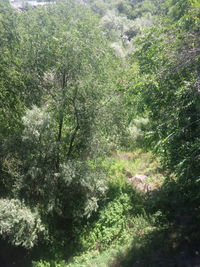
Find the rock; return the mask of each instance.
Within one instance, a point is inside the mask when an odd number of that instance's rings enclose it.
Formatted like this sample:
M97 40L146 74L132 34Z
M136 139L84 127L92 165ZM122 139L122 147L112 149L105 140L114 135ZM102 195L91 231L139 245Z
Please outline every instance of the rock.
M136 189L140 191L147 192L149 191L149 186L147 182L146 183L146 179L149 178L145 175L140 174L136 174L136 175L130 178L127 178L127 182L133 185Z
M145 175L141 174L137 174L132 178L137 179L138 179L142 181L143 183L148 177Z

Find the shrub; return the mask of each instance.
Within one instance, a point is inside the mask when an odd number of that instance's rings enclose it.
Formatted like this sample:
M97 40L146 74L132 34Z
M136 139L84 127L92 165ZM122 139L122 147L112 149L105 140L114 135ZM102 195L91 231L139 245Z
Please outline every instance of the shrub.
M102 248L104 249L114 243L115 245L119 242L126 238L127 229L129 226L131 218L131 213L133 208L132 205L132 197L125 193L121 193L115 198L111 200L105 205L101 209L97 220L91 224L88 223L82 230L81 228L81 232L77 233L77 236L79 236L79 244L83 250L94 249L101 250Z
M32 248L37 241L40 233L44 232L45 229L41 222L41 220L37 212L33 212L28 208L24 204L18 200L14 199L8 200L10 199L0 199L0 235L4 238L8 239L13 245L18 246L22 246L26 248Z

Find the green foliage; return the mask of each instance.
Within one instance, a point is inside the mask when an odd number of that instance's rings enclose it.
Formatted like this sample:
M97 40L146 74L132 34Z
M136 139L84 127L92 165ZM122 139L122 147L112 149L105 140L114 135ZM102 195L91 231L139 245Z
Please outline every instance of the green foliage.
M33 266L38 267L44 267L53 266L58 267L63 266L63 267L67 266L72 267L85 266L90 267L95 266L99 266L103 267L108 266L112 263L117 264L115 263L121 262L122 259L132 250L132 246L135 246L135 249L146 244L148 235L155 231L155 227L153 225L157 215L153 215L153 216L149 218L145 215L139 215L141 216L136 216L131 219L131 227L126 229L124 232L124 238L122 238L120 242L113 241L111 245L99 251L98 248L91 250L86 251L80 255L73 257L68 261L38 261L33 263ZM161 239L160 244L165 239Z
M136 97L138 104L138 115L141 115L141 110L146 116L148 113L149 125L146 134L146 138L155 152L162 157L163 163L166 169L176 174L177 180L176 190L173 191L174 201L177 205L177 209L184 203L184 207L178 215L191 211L195 206L198 210L199 196L198 192L199 188L199 156L199 104L200 102L198 85L199 75L199 44L198 40L199 26L199 10L192 1L168 1L163 9L164 17L161 17L161 22L157 28L153 27L146 32L143 37L137 39L137 47L132 59L135 67L137 61L138 66L135 77L135 83L129 91L129 96ZM162 207L169 216L170 212L175 218L176 216L172 211L170 203L167 204L168 189L172 188L174 184L169 182L169 188L166 185L166 195L162 198L166 200ZM175 196L179 196L177 200Z
M135 227L127 229L124 233L124 238L122 238L120 242L116 243L114 242L108 247L106 249L99 252L98 250L92 250L82 254L82 255L73 258L68 262L70 263L66 263L66 266L72 267L85 266L100 266L104 267L105 266L109 266L109 264L113 262L115 263L118 259L118 255L122 254L122 255L126 254L126 251L130 249L133 243L136 244L140 244L142 239L141 237L146 234L151 232L153 229L152 224L151 226L151 221L144 216L136 216L132 221L132 222L134 226Z
M45 213L51 212L55 212L60 216L67 218L73 218L85 216L89 217L98 207L97 201L103 197L107 188L103 171L99 170L98 166L93 166L85 161L84 160L72 159L61 162L58 169L56 164L57 146L55 139L56 134L54 130L56 123L47 110L34 107L32 110L28 110L26 116L23 117L24 124L23 139L23 144L25 148L22 160L25 168L28 169L26 173L20 173L16 178L15 187L15 191L18 190L18 194L26 198L28 202L34 205L39 202L43 210L45 206ZM79 197L77 200L77 194Z
M18 246L22 246L26 248L32 248L37 241L39 236L43 233L45 229L41 222L38 212L33 212L17 199L0 199L0 233L1 237L8 239L13 245Z
M129 140L128 138L129 150L130 148L133 149L139 147L143 148L147 147L147 145L145 141L145 131L147 131L148 130L149 122L148 118L135 118L137 119L133 119L129 126L128 131L129 129Z
M0 113L0 122L1 126L0 133L0 145L5 136L7 137L14 133L18 132L20 125L20 117L22 113L24 105L23 100L24 85L21 79L20 66L20 60L17 54L19 45L19 34L17 28L16 15L10 6L7 1L0 1L0 37L1 41L0 52Z
M19 13L2 3L5 13L1 12L0 34L2 38L2 63L0 67L3 69L0 89L3 112L0 116L2 126L0 136L1 155L0 153L1 197L24 199L25 203L31 207L37 207L47 228L51 229L50 242L59 230L65 228L65 235L71 235L70 230L76 220L87 219L99 209L99 201L104 199L107 189L107 183L104 171L99 168L98 164L90 164L108 151L107 144L114 144L114 140L110 142L113 132L117 132L117 125L121 122L113 123L118 98L114 96L116 90L119 60L116 59L99 25L99 20L87 6L79 6L71 0L35 9L29 9L25 12ZM27 234L27 241L16 231L16 236L12 233L11 242L15 244L31 248L36 242L36 232L31 236ZM15 214L13 209L10 214L10 232L16 228L12 224ZM59 238L66 239L59 232ZM107 113L109 107L113 112ZM25 218L20 223L26 223ZM22 233L25 229L21 225ZM10 103L14 103L12 109ZM111 124L107 125L108 120ZM13 94L12 98L11 87Z
M85 229L81 229L81 233L78 234L80 241L81 246L84 250L89 249L98 249L105 248L109 246L114 242L122 242L124 236L123 234L127 226L128 228L129 220L128 215L131 209L132 209L131 205L131 201L130 197L126 194L122 194L117 198L107 204L100 212L98 220L93 226L85 227Z
M21 45L19 51L19 56L21 60L22 80L27 88L25 94L26 111L21 120L23 124L23 130L19 138L21 146L11 147L5 144L2 161L4 177L9 176L11 182L6 184L6 177L3 185L9 190L9 194L26 199L27 203L34 205L38 204L44 213L54 212L58 215L68 219L85 216L89 217L98 207L97 201L104 196L106 189L105 174L89 167L88 160L97 157L105 148L112 131L116 131L116 127L111 126L106 126L106 121L112 120L112 114L107 114L111 91L113 95L116 74L112 69L116 65L114 56L99 26L99 21L86 6L80 9L74 1L67 1L55 5L28 11L18 16L20 38ZM110 104L115 107L116 101ZM6 158L6 154L11 155ZM27 26L30 19L31 23Z
M176 23L172 27L168 29L168 23L155 31L155 27L143 38L139 42L140 47L136 53L134 59L139 60L140 64L140 72L143 78L141 82L135 85L135 90L141 90L142 101L143 107L149 112L149 116L152 126L152 130L150 134L160 140L159 145L163 146L159 152L168 150L168 154L172 143L180 147L181 146L178 140L182 140L184 133L189 130L190 126L194 127L193 122L195 123L199 119L193 117L198 104L199 99L197 91L193 89L194 83L197 78L196 68L198 68L198 55L196 55L194 59L188 58L187 64L182 62L182 57L186 56L184 51L184 55L180 55L179 49L190 51L189 44L186 42L185 37L191 35L188 31L187 26L182 23L186 20L193 16L189 11ZM179 35L179 40L173 38L174 35L177 31L177 26L181 32ZM170 44L167 39L166 32L172 36L172 42ZM169 55L173 53L178 61L178 54L179 52L179 62L174 62L174 59ZM175 155L178 160L176 151L170 151L171 156ZM196 27L191 20L191 26L194 31ZM195 62L196 65L191 69L191 61ZM194 41L194 46L199 46L195 42L195 36ZM166 155L165 159L169 159L169 155ZM179 117L179 121L174 119ZM173 163L177 163L172 158ZM161 48L165 46L165 50ZM176 142L174 139L176 135Z
M32 263L32 267L65 267L66 265L67 264L63 261L64 262L58 262L50 261L52 262L44 261L33 261Z
M136 231L139 220L133 221L136 217L143 213L144 198L143 194L135 191L131 185L127 183L125 179L126 171L132 172L133 177L137 172L145 171L149 171L150 169L147 163L148 159L147 160L148 155L141 160L140 158L131 160L123 159L123 154L121 154L122 159L116 159L113 157L106 160L103 164L104 168L108 169L109 180L108 183L108 189L106 197L106 201L102 202L94 221L88 222L80 231L79 227L76 229L75 236L79 237L78 242L78 246L81 250L85 251L93 249L101 251L110 246L124 243L127 237L129 231ZM133 156L130 152L129 157ZM144 160L146 161L146 165L144 165ZM150 168L156 168L155 166Z
M144 151L140 149L136 150L133 151L135 152L125 152L119 151L114 154L115 155L109 158L106 158L102 164L107 171L109 178L109 184L110 188L115 188L115 186L119 193L123 188L127 188L127 183L126 178L134 177L137 174L145 174L149 176L149 175L154 174L159 170L160 163L159 162L159 158L154 158L151 152L144 153Z
M49 262L43 261L39 261L37 262L33 262L32 265L34 267L51 267L51 263Z
M98 256L96 262L92 260L92 253L102 251L105 256L105 267L109 264L110 255L106 255L105 249L114 246L121 246L133 237L133 243L141 244L140 235L145 236L155 223L161 227L167 224L167 220L174 224L188 213L191 218L191 228L195 229L195 220L199 219L200 196L199 191L199 177L200 83L199 75L200 65L200 48L199 44L200 22L199 4L197 0L151 0L118 1L88 0L82 1L66 0L33 9L29 8L24 12L17 12L5 1L0 2L0 160L0 236L15 246L33 248L46 227L49 233L47 240L43 241L52 256L52 261L43 257L41 261L35 261L35 266L65 266L63 251L67 255L78 255L71 264L82 266L87 262L88 266L101 266ZM147 149L151 148L162 160L168 174L173 173L159 190L148 194L136 192L127 180L137 174L148 175L147 182L153 184L153 190L161 186L164 177L159 178L160 173L158 161L152 159L151 153L145 153L141 151L129 152L138 148ZM114 152L126 148L124 153ZM110 253L116 256L117 251ZM147 215L146 211L154 215Z

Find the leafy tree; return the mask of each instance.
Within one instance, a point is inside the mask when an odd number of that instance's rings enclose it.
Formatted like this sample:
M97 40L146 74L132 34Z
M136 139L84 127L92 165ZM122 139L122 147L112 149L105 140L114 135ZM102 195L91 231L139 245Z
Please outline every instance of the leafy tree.
M9 135L16 131L17 127L20 123L20 117L22 113L23 105L23 83L21 80L20 65L20 61L17 55L18 50L19 46L19 39L18 35L16 19L16 15L7 2L2 1L0 4L0 36L1 40L0 53L0 113L0 122L1 126L0 133L0 143L4 137Z
M147 136L153 148L163 159L166 168L176 174L180 192L181 190L186 209L182 212L190 212L199 205L198 183L199 177L199 164L198 160L199 148L199 101L200 101L198 88L199 70L199 44L198 40L199 26L199 10L195 4L191 1L171 1L165 7L165 12L167 7L167 13L159 27L150 29L142 38L138 39L138 48L133 57L133 61L137 62L139 66L139 79L135 78L135 83L131 92L139 101L140 113L142 109L145 115L147 113L150 121L150 128Z
M66 1L44 8L28 11L19 17L19 24L21 46L20 55L22 63L22 77L27 88L25 94L26 111L22 119L23 125L22 136L18 146L15 146L15 152L10 152L10 159L3 162L5 176L10 177L5 183L10 196L25 199L26 203L32 206L39 204L40 211L46 215L50 213L53 215L71 220L78 217L89 216L98 208L98 200L104 196L106 189L105 175L99 170L97 157L101 156L112 131L116 131L115 123L112 123L112 114L106 114L109 105L113 107L117 101L113 101L118 71L117 65L120 61L116 60L107 42L99 25L99 20L91 13L90 9L83 6L81 10L73 1ZM30 26L26 27L29 17L32 21ZM4 153L8 153L10 148L6 147ZM112 124L106 126L108 118ZM115 67L116 73L112 72Z

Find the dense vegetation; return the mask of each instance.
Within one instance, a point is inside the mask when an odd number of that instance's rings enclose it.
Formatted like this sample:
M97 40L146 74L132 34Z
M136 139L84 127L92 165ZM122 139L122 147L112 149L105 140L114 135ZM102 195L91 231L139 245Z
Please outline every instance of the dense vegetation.
M198 266L200 259L199 253L200 187L200 5L199 0L88 0L82 1L68 0L58 1L35 8L27 6L23 12L16 10L5 0L0 0L0 243L1 247L0 260L2 266L33 266L37 267L84 266Z

